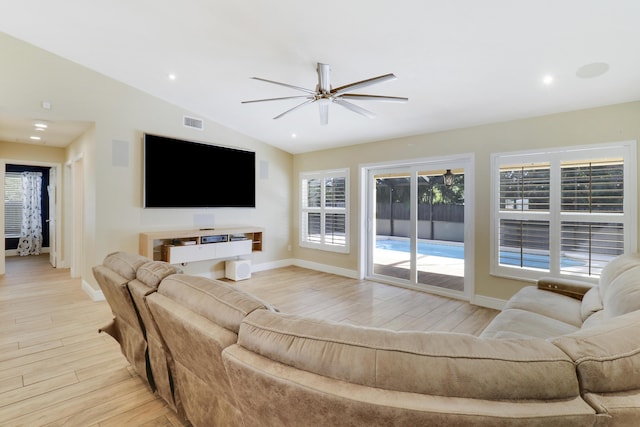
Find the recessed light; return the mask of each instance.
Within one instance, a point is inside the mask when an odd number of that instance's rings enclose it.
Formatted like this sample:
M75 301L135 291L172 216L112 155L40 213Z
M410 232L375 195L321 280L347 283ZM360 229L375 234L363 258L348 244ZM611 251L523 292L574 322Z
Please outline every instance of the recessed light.
M48 128L48 125L44 123L40 122L38 122L34 124L35 128L40 129L44 129Z
M549 85L554 82L552 81L554 80L553 76L549 75L545 75L542 80L545 85Z
M176 80L177 76L175 74L171 73L169 75L168 73L168 78L173 81L174 80Z
M33 140L41 140L41 137L37 136L30 136L30 139Z
M291 134L291 138L294 139L297 137L297 134L293 132Z

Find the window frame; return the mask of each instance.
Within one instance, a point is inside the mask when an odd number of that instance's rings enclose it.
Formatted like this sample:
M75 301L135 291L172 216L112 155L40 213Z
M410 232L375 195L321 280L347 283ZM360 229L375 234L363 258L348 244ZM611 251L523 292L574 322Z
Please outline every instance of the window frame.
M301 172L299 177L300 193L301 198L299 206L300 210L300 220L299 245L303 247L339 253L349 253L350 251L350 182L349 176L350 172L349 168L338 169L306 172ZM325 236L325 225L326 217L331 214L340 214L344 215L345 229L344 244L327 243ZM325 183L327 178L344 178L345 182L345 186L344 207L330 207L326 206L326 188ZM305 202L308 196L305 189L305 180L317 179L321 181L321 199L319 207L307 207ZM316 242L308 240L308 236L304 229L306 223L306 216L311 213L319 213L321 224L321 242Z
M637 161L636 140L568 147L497 153L491 154L491 203L490 207L491 223L491 248L490 275L520 280L534 281L543 276L552 276L597 281L598 275L588 276L563 272L560 267L561 241L560 234L563 222L584 220L588 217L588 222L621 222L624 227L624 253L637 251L637 198ZM621 156L623 160L623 213L592 213L562 212L561 195L561 172L562 164L568 162L594 160ZM533 269L524 267L500 265L499 252L499 227L501 219L516 219L524 220L538 220L549 221L549 250L550 264L549 269ZM500 210L500 166L536 164L548 162L550 170L549 195L549 210L540 212L506 212Z
M7 190L6 180L9 178L12 179L16 179L20 181L20 187L22 187L22 174L19 172L5 172L4 179L5 179L4 192L5 201L4 202L4 207L5 211L4 215L5 219L4 226L4 234L5 238L16 238L20 237L21 230L22 226L22 204L23 206L22 194L19 202L18 215L7 215L7 210L11 205L11 201L6 200ZM7 233L7 228L12 224L15 232L11 233ZM17 223L12 223L12 219L15 217Z

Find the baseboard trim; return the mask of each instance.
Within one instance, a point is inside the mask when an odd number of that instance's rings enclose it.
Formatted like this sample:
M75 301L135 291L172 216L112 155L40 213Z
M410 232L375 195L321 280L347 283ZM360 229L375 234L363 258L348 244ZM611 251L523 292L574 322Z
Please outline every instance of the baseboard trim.
M81 287L84 292L93 300L91 301L104 301L105 299L104 295L101 290L97 290L92 287L89 283L82 279L82 283Z
M257 272L264 271L291 266L295 266L312 270L324 272L355 279L359 278L357 271L353 270L345 269L323 264L297 259L286 259L284 260L280 260L273 262L257 264L252 264L252 272Z
M482 307L489 308L497 310L502 310L507 302L501 299L490 297L479 295L475 295L472 300L471 303Z
M292 265L313 270L325 272L358 280L359 276L357 271L348 269L340 268L328 265L301 260L294 260Z
M278 268L289 267L287 266L295 265L295 260L291 259L287 259L283 260L280 260L273 262L257 264L252 264L252 272L257 272L270 270Z

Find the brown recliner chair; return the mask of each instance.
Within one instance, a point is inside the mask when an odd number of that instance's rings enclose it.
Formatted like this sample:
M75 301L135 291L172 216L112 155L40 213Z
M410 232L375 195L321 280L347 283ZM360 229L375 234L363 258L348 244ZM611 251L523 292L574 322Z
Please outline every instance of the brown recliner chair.
M270 308L258 299L226 283L190 275L172 275L162 280L157 291L146 296L146 302L171 354L175 370L174 374L175 388L188 420L196 427L207 426L235 426L244 425L242 415L237 406L221 357L222 351L236 342L240 323L252 311Z
M128 283L128 287L144 329L147 345L148 367L151 371L157 394L177 413L184 417L184 412L179 402L178 395L174 389L173 370L173 362L157 325L147 305L146 300L149 295L157 291L158 286L164 278L182 272L178 268L165 262L157 261L152 261L141 266L136 273L136 278Z
M128 283L136 278L136 270L152 260L139 255L122 252L115 252L106 256L102 264L92 267L93 274L106 300L110 306L113 314L113 320L107 325L99 329L99 332L104 332L109 334L120 344L122 352L131 365L133 369L153 392L155 387L147 362L147 346L144 328L139 317L128 287Z

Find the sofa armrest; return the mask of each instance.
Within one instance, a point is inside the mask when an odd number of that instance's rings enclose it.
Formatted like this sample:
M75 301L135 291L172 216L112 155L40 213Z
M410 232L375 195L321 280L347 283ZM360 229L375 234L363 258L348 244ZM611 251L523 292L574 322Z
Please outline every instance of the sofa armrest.
M542 290L546 290L574 298L582 301L584 294L594 286L592 283L584 281L549 277L542 277L537 282L537 287Z

